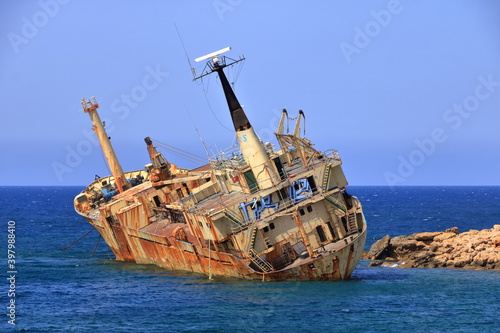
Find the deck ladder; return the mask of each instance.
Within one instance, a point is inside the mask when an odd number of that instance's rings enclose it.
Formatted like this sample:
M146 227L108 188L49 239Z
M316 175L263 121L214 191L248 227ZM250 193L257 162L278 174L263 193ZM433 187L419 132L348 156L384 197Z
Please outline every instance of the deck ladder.
M347 217L348 223L347 223L349 231L347 232L350 234L354 233L358 231L356 215L355 213L349 213Z
M327 188L330 174L331 169L330 165L326 165L324 173L323 184L322 183L323 191L325 192L329 189Z
M233 223L234 224L230 227L233 233L237 233L243 230L247 227L247 224L241 216L237 213L227 208L224 212L225 216L229 218Z
M251 232L248 248L249 248L249 250L253 249L255 244L257 232L257 228L255 227L254 227Z
M266 260L260 257L257 252L253 249L250 249L248 253L251 261L253 263L263 272L269 272L273 270L273 266Z

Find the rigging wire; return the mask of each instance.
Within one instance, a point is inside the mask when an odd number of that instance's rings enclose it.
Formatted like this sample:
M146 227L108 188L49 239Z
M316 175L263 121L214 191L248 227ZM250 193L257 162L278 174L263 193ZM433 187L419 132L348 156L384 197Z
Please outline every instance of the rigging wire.
M112 175L112 173L110 169L106 158L104 154L103 149L100 149L102 158L103 158L104 164L106 167L109 173L109 175ZM108 140L111 141L111 137L108 136ZM105 122L103 122L103 126L105 126Z
M101 235L100 233L99 236L93 250L91 254L91 257L93 257L97 249L97 248L102 236Z
M65 250L72 246L78 242L93 231L94 230L95 230L93 227L92 229L82 236L75 241L70 244L62 249L60 249L60 251L64 251Z
M178 152L171 150L165 147L161 147L169 153L180 158L182 158L191 162L198 163L206 163L206 161L204 159L203 161Z
M174 155L178 157L183 158L192 162L199 163L206 163L206 158L199 156L181 149L167 144L154 139L151 140L156 144L156 145Z
M233 80L232 84L234 90L235 86L235 85L238 79L243 67L244 63L245 62L241 61L238 64L238 69L237 67L236 72L233 76Z
M179 154L183 153L188 156L191 155L191 157L189 158L204 160L205 158L195 154L189 152L176 147L159 141L154 139L152 139L152 141L158 144L165 146L166 149L174 151L179 151Z
M224 128L229 131L233 132L234 131L228 128L219 120L214 111L212 108L207 95L207 92L204 85L203 84L203 78L201 78L204 95L208 106L212 114L219 124ZM207 84L207 90L208 88L208 82Z
M295 117L290 117L287 113L286 118L286 128L287 134L289 131L289 122L292 121L298 121L301 115L301 114ZM302 111L302 116L304 120L303 136L304 135L305 137L306 131L306 118L304 113Z
M210 155L208 151L207 147L196 125L194 121L189 112L188 108L184 105L186 113L187 113L201 141L208 159L210 159Z
M102 158L103 158L104 166L105 164L107 171L108 169L109 175L112 175L112 173L110 169L107 161L105 157L104 153L102 149L100 149Z

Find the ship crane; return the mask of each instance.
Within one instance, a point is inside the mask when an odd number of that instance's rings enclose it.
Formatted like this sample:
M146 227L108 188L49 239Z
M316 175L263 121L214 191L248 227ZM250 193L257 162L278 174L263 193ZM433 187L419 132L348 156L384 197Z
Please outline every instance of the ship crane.
M165 158L162 153L158 152L154 146L149 136L144 139L147 146L148 152L150 156L151 164L151 168L150 172L151 176L151 182L157 182L170 179L173 177L170 171L170 164Z
M89 114L90 117L93 124L93 130L95 131L101 146L102 150L115 181L118 193L121 193L131 187L131 184L127 181L122 168L118 160L105 129L104 121L102 122L98 114L97 109L99 105L94 96L86 100L83 97L81 102L84 112Z

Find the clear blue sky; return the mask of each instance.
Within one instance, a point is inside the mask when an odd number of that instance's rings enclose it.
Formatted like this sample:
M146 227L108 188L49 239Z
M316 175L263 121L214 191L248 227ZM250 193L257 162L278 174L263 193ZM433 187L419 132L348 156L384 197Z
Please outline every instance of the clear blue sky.
M218 80L213 76L200 83L193 82L185 54L175 28L176 23L193 64L193 59L228 46L234 48L227 56L247 57L235 84L236 92L257 132L266 142L272 138L281 108L287 108L292 117L301 109L306 113L306 135L319 150L338 149L343 159L345 172L351 185L500 185L500 2L494 0L462 1L399 0L367 1L266 1L232 0L196 1L79 1L74 0L0 1L0 96L1 106L0 157L0 185L85 185L92 181L95 174L109 175L99 148L93 144L90 119L81 110L80 99L95 96L101 102L100 115L108 123L109 134L123 168L128 171L140 169L149 162L143 138L147 136L202 156L204 151L188 112L211 150L228 147L234 143L231 122ZM186 167L198 166L166 153L170 161ZM237 67L228 73L231 81L236 77Z

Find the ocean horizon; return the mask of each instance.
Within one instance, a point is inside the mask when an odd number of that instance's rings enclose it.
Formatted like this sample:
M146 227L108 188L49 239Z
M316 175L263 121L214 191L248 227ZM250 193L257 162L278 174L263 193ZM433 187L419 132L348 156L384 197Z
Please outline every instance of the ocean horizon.
M3 230L1 234L4 263L0 299L6 315L1 323L2 331L45 332L116 332L137 331L160 332L256 332L260 331L285 332L295 331L306 332L499 332L497 306L500 302L500 271L453 269L406 269L387 267L368 267L369 261L361 260L351 278L346 281L308 282L265 282L215 277L212 281L200 274L168 271L155 266L120 262L115 260L110 250L95 230L62 252L68 246L92 230L92 226L73 210L73 199L85 186L0 186L0 213ZM458 227L460 231L488 229L500 223L500 186L348 186L348 192L360 198L368 224L367 250L377 240L386 235L395 236ZM9 244L15 244L13 258L8 258ZM14 322L11 317L14 299Z

